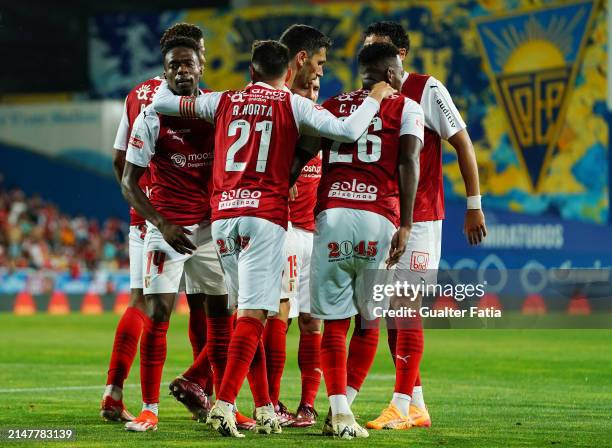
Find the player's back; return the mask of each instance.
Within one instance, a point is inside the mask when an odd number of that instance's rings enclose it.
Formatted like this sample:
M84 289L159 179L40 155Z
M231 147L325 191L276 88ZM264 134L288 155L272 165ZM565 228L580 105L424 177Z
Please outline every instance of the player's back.
M377 213L386 217L394 223L397 219L397 204L399 193L397 174L398 170L399 144L400 131L402 123L402 113L406 99L401 95L393 95L382 102L379 112L372 121L368 130L354 143L341 143L323 139L323 164L321 180L318 191L318 201L316 213L331 208L341 207L365 210ZM338 117L349 116L362 102L370 92L365 90L359 90L338 95L326 101L323 106Z
M214 189L211 203L213 220L244 216L254 216L266 219L284 227L287 225L287 203L289 175L299 134L291 103L291 93L287 90L278 90L264 83L255 83L240 91L229 91L222 94L215 115L215 159L213 179Z

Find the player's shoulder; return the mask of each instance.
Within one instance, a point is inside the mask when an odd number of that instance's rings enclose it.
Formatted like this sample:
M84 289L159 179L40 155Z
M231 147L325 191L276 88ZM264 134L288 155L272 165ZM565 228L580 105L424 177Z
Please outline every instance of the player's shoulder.
M128 98L133 97L133 98L141 101L151 99L154 92L161 84L163 80L160 76L143 81L130 90L128 94Z

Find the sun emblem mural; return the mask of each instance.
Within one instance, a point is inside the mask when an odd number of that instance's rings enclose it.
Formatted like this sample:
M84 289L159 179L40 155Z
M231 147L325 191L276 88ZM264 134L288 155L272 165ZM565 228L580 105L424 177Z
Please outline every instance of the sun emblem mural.
M489 18L477 21L476 27L481 41L488 71L500 102L505 110L511 131L510 135L521 161L528 173L534 191L538 191L538 186L548 167L565 116L567 100L571 93L585 40L590 25L593 9L593 2L582 2L502 17Z

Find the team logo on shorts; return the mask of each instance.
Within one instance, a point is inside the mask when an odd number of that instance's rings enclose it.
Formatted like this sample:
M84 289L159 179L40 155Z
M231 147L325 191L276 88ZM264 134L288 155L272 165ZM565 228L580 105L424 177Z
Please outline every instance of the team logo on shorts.
M412 251L411 257L410 268L411 271L423 273L427 271L429 259L429 254L426 252Z

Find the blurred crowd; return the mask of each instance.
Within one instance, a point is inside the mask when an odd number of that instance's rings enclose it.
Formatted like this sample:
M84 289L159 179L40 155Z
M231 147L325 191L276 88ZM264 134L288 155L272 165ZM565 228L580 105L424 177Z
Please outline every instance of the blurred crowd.
M128 267L127 250L127 224L118 219L108 219L102 223L82 216L69 216L63 213L53 204L45 201L37 195L28 197L23 191L17 188L5 188L0 175L0 268L16 269L27 268L61 271L69 271L76 277L84 270L114 270Z

